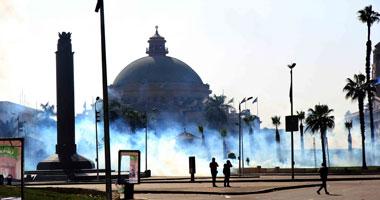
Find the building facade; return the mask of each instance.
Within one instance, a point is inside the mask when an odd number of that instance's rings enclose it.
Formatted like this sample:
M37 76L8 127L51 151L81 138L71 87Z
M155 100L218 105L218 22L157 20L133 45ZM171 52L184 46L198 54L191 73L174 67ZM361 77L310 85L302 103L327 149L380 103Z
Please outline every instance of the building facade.
M155 109L155 115L162 119L167 118L174 119L181 123L185 124L191 122L197 123L201 122L203 118L204 100L208 97L211 92L209 85L204 83L199 76L190 66L178 59L173 57L167 56L168 50L165 46L166 40L158 32L157 27L154 35L148 39L149 46L146 50L147 56L136 60L125 67L118 75L111 86L109 86L109 97L111 101L117 100L133 106L136 111L151 113Z

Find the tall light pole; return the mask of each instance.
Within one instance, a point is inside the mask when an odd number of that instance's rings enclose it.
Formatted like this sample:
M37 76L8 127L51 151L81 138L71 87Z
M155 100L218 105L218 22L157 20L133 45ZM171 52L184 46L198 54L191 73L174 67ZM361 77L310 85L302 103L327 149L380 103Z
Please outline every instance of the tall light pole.
M111 174L111 164L110 157L111 159L110 150L110 142L109 127L108 98L107 81L107 77L106 54L105 32L104 13L104 5L103 0L98 0L97 3L95 10L97 13L100 9L100 15L101 35L101 39L102 61L102 69L103 91L103 100L104 122L104 137L105 159L105 166L106 188L106 199L108 200L112 200Z
M144 113L145 117L145 176L147 176L148 172L147 157L148 159L148 148L147 135L148 121L148 117L147 112ZM157 110L156 108L153 108L152 111L153 112ZM150 174L149 175L150 177Z
M291 116L293 116L293 83L292 78L293 80L292 70L296 65L296 63L292 63L292 64L287 65L290 69L291 80L290 91L290 95L291 111ZM294 179L294 144L293 133L293 129L291 132L291 163L292 175L292 179Z
M97 111L96 104L98 102L99 98L100 97L96 97L96 100L94 106L95 104L95 123L96 139L96 155L97 171L97 180L99 180L99 169L98 152L98 136L97 127L97 123L100 122L100 113L101 112Z
M254 97L249 97L246 99L245 97L239 104L239 116L238 114L239 120L238 124L239 126L239 176L243 175L242 174L242 165L244 169L244 158L242 158L243 154L243 144L242 146L243 137L241 133L241 104L248 101L252 99Z

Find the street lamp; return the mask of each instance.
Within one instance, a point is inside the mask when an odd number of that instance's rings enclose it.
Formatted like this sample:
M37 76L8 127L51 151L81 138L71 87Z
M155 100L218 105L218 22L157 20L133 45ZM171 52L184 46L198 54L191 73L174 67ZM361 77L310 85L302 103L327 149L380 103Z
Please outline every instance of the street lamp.
M292 64L287 65L290 69L291 83L290 88L290 92L289 97L290 95L291 111L291 116L293 116L293 83L292 78L293 80L292 70L296 65L296 63L292 63ZM293 133L293 129L291 132L291 161L292 175L292 179L294 179L294 144Z
M104 4L103 0L98 0L96 5L95 12L98 12L100 9L100 16L101 34L102 68L102 78L103 86L102 84L103 96L103 111L104 118L103 116L104 122L104 142L105 162L105 167L106 189L106 200L112 200L111 165L110 140L109 127L109 122L108 93L107 76L106 53L105 31L104 14Z
M98 103L99 97L96 97L96 100L94 105L95 107L95 123L96 139L96 155L97 171L97 180L99 180L99 169L98 152L98 136L97 127L97 123L100 122L100 113L101 112L97 111L96 106L97 101Z
M241 176L242 172L242 165L244 169L244 157L242 160L243 152L243 146L242 141L243 143L243 137L241 133L241 104L248 101L252 99L254 97L249 97L246 99L245 97L239 104L239 116L238 114L239 120L238 124L239 126L239 176ZM243 159L243 163L242 161Z
M145 120L145 176L150 176L150 172L149 172L147 164L148 152L148 148L147 135L148 119L147 112L144 112ZM157 110L157 108L153 108L152 111L153 112Z

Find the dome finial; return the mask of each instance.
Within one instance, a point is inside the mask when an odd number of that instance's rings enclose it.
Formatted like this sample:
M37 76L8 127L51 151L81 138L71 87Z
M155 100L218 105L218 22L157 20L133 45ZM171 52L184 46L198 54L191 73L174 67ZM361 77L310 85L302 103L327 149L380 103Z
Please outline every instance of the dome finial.
M156 32L157 36L158 34L158 25L155 26Z

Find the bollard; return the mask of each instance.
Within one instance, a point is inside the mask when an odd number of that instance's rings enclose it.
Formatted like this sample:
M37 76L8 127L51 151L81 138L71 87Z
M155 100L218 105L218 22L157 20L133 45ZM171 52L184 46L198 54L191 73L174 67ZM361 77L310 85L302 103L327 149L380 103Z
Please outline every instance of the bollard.
M194 182L195 180L194 174L196 173L195 157L194 156L190 156L189 159L189 172L191 175L191 182Z
M124 194L124 198L125 200L130 199L134 199L134 184L126 183L125 185Z

